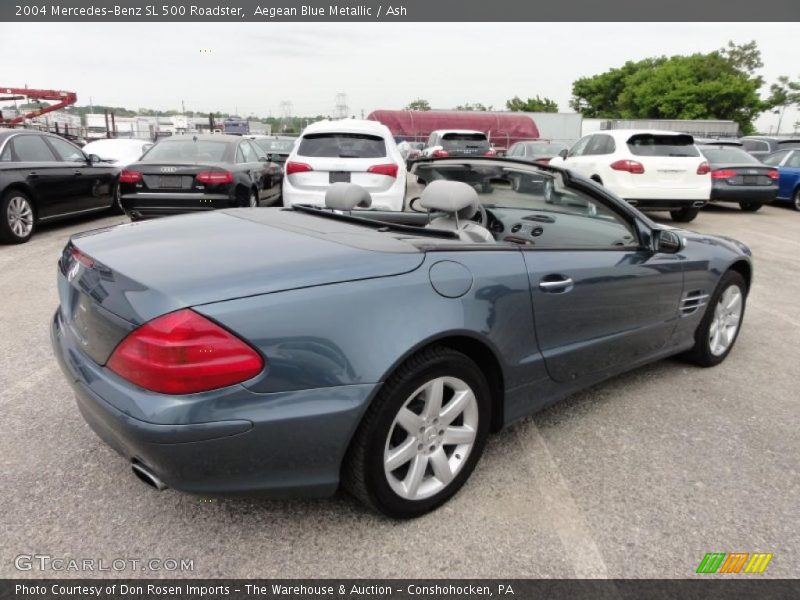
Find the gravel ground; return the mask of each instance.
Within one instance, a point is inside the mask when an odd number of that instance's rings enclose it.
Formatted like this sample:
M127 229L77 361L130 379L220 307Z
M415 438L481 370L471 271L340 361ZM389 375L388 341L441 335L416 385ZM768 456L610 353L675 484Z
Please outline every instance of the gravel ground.
M23 553L111 561L118 558L193 559L194 569L183 573L137 571L83 573L90 576L319 577L690 577L706 551L774 552L766 576L797 577L800 554L800 478L798 474L800 406L797 371L800 330L797 301L800 296L800 213L781 207L766 207L754 215L712 206L689 226L694 230L726 234L750 244L755 254L755 277L742 332L731 356L719 367L706 371L669 359L616 378L577 395L494 436L470 482L454 500L435 513L411 522L394 522L370 513L344 494L321 501L222 500L210 501L169 491L157 493L136 480L125 461L98 440L82 420L50 350L48 321L57 303L54 262L70 233L120 222L122 217L72 221L44 228L27 245L0 247L0 386L3 544L0 550L0 577L78 576L82 573L17 571L14 558Z

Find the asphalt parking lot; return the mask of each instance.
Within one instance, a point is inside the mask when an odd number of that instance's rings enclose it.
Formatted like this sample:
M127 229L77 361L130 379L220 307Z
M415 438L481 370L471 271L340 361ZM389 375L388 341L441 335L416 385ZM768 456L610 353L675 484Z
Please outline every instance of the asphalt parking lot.
M0 577L96 576L100 573L18 571L14 557L25 553L94 560L169 558L194 560L191 572L105 572L105 576L300 577L691 577L705 552L774 552L764 577L796 576L800 557L800 435L800 392L798 387L800 268L800 212L769 206L751 215L729 207L704 210L690 228L733 236L750 245L755 255L754 283L737 346L724 364L706 371L671 359L623 375L567 400L491 438L483 459L466 487L440 511L411 522L395 522L373 514L343 494L328 500L283 501L247 499L209 501L168 490L159 494L133 477L128 464L100 441L83 422L50 350L48 325L56 304L55 261L70 233L123 221L122 217L72 221L43 229L25 246L0 246L0 407L3 425L0 440L2 540L0 547Z

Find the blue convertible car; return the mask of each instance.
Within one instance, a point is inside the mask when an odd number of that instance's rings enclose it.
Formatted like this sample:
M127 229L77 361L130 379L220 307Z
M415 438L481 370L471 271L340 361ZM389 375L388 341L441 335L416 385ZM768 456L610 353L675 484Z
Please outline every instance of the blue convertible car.
M741 325L752 272L749 249L737 241L660 226L600 186L559 169L507 159L453 158L416 162L410 179L421 186L406 212L369 211L370 196L357 186L339 182L329 189L325 207L242 208L128 224L73 236L59 262L60 305L51 323L54 351L76 394L79 410L96 433L131 463L134 472L151 486L201 494L329 495L341 485L371 507L395 517L414 517L440 506L464 484L479 459L489 433L600 380L666 356L681 354L699 366L716 366L731 352Z

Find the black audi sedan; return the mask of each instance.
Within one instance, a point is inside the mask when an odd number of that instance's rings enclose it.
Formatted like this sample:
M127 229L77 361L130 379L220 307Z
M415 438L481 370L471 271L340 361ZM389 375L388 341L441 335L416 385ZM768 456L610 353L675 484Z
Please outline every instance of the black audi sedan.
M709 163L711 170L712 189L710 201L737 202L743 211L754 212L760 209L763 204L772 202L778 193L779 173L777 169L766 165L741 148L725 144L709 144L698 147Z
M74 216L115 209L114 194L119 169L101 161L99 157L85 154L79 147L59 136L36 131L17 129L0 129L0 243L23 243L29 240L38 224Z
M128 166L120 175L120 204L132 220L184 213L198 212L223 208L269 205L279 202L281 193L282 169L256 143L240 136L218 134L173 136L159 141L142 156L139 161Z

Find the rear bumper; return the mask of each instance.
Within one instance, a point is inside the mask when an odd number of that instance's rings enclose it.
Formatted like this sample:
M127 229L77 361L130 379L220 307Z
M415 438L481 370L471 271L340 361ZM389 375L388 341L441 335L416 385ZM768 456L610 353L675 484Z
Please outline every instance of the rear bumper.
M301 190L291 184L288 177L285 177L282 191L283 205L288 208L296 204L308 204L314 206L324 206L326 190ZM371 208L379 210L399 211L403 210L405 194L405 184L397 182L384 192L369 192L372 200Z
M201 394L176 397L149 393L128 384L96 364L74 347L63 332L58 311L51 324L51 341L60 366L72 387L82 416L97 435L127 460L144 465L168 486L181 491L199 494L254 494L274 496L324 496L332 494L338 487L340 467L350 439L378 384L343 386L267 394L257 394L238 386Z
M773 202L777 195L778 190L777 187L763 186L728 186L724 187L716 187L712 188L711 197L711 201L734 202L740 202L744 201L765 204Z
M237 199L226 194L178 193L133 193L120 196L120 202L126 213L135 217L145 218L206 211L239 206Z

